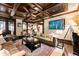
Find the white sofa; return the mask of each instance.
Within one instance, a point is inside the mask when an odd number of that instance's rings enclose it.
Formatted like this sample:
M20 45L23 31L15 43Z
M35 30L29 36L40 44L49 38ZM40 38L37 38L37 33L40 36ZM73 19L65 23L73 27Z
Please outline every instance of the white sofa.
M0 36L0 56L22 56L25 55L26 52L25 52L25 50L21 50L13 54L10 54L10 52L7 50L6 49L2 49L2 45L1 44L6 43L5 39L3 37L2 35ZM2 50L1 49L2 49Z
M6 42L3 37L4 36L0 35L0 51L2 48L1 44L5 43Z
M8 53L10 52L5 49L4 49L0 51L0 56L21 56L25 55L25 51L23 50L11 55L12 54Z
M0 35L0 44L2 44L6 42L2 35Z

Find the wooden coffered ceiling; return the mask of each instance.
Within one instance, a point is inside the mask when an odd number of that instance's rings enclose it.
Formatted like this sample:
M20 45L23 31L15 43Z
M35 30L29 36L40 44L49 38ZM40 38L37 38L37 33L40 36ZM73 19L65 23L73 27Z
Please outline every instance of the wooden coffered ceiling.
M5 14L9 16L5 16L6 17L10 18L9 17L16 19L16 18L20 18L24 19L28 22L32 22L41 21L42 19L50 17L50 16L58 13L63 12L68 10L68 4L65 4L61 3L63 4L55 3L0 3L0 13L1 11L0 16L5 17L4 16L4 13ZM1 15L2 12L3 15Z

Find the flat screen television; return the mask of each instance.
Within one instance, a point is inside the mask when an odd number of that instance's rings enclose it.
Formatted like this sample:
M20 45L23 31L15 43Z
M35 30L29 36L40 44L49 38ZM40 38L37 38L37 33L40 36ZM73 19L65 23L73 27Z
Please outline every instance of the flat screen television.
M53 20L49 21L49 29L60 29L61 30L65 28L65 19L60 19L56 20Z

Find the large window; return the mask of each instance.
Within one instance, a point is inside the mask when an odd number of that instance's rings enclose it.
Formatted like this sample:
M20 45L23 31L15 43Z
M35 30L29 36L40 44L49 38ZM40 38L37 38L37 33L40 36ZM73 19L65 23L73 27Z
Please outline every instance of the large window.
M3 19L5 18L0 18L0 35L4 29L12 31L11 32L11 34L14 34L14 21L13 20Z
M11 32L13 35L14 31L14 21L9 21L8 24L8 28Z
M0 19L0 34L2 34L2 32L5 28L5 21L2 19Z
M0 30L6 29L5 28L5 22L4 21L0 21Z
M41 33L43 32L43 25L38 25L38 32Z
M27 26L26 22L23 22L23 30L27 30Z
M27 24L28 23L24 22L22 24L22 31L23 29L22 34L25 35L27 34Z

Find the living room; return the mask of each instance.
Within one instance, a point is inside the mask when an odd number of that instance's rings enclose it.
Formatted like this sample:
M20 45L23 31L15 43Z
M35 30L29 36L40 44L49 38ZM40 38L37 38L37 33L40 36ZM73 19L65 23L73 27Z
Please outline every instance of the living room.
M78 40L76 41L77 38L76 37L74 41L74 37L73 33L76 33L78 37L79 31L78 29L79 25L79 4L77 3L10 3L12 4L6 3L0 3L0 11L1 9L0 14L0 55L3 56L70 56L79 55L79 54L78 50L79 51L77 47L78 47ZM75 43L76 43L77 43L76 45Z

